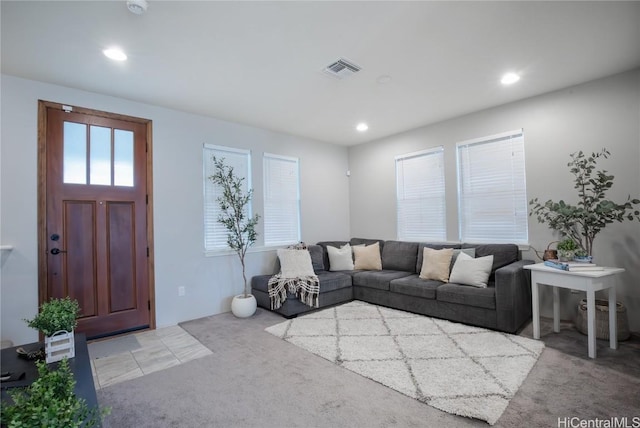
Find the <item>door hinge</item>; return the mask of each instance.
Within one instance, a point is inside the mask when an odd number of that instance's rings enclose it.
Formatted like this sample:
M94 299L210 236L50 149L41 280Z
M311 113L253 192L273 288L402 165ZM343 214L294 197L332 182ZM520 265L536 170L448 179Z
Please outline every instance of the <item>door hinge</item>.
M149 252L149 247L146 248L147 256L148 258L150 253Z
M148 206L149 201L149 197L147 193L146 198L146 203Z
M150 310L151 309L150 304L150 300L148 300L148 310Z

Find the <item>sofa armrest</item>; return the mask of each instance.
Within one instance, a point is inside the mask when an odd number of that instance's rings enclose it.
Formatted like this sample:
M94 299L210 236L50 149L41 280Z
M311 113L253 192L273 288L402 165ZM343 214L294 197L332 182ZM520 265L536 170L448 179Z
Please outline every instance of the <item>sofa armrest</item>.
M497 325L498 329L514 333L531 317L531 297L530 274L528 270L523 269L523 266L536 263L531 260L519 260L496 270L495 273L495 291L497 318Z

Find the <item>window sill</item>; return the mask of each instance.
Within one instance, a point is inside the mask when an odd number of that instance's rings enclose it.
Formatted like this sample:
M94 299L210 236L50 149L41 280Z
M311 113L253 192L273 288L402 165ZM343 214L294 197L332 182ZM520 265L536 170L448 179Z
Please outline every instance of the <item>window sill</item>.
M205 257L216 257L223 256L236 255L235 251L228 249L221 249L219 250L205 250L204 253ZM284 248L287 246L257 246L255 247L251 247L247 250L247 254L254 253L259 253L264 252L275 251L279 248Z

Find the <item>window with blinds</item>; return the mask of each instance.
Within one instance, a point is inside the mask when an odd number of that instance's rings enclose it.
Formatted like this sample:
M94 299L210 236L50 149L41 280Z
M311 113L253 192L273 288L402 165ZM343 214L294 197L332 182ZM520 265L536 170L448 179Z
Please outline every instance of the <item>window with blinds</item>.
M299 181L299 162L297 158L286 157L265 153L263 158L264 190L264 237L265 245L286 245L300 242L300 204Z
M227 232L224 226L218 222L220 211L219 204L217 198L222 195L219 186L215 185L209 177L215 174L215 168L213 162L213 157L224 159L224 163L232 167L235 175L244 178L243 184L245 193L251 186L250 161L250 151L246 150L204 144L203 151L204 191L204 240L205 250L222 250L228 248L227 239ZM251 217L251 207L249 203L248 208L247 217Z
M525 160L523 129L513 131L460 143L457 144L458 194L459 220L459 239L464 242L528 243L528 209L526 193Z
M399 240L415 241L424 240L432 240L445 241L446 235L445 188L443 146L434 149L397 156L395 160L396 166L397 202L397 234Z

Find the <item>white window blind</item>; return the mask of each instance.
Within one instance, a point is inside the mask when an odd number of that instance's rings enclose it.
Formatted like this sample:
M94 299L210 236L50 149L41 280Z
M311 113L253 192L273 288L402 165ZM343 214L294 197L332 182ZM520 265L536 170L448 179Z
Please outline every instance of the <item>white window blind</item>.
M221 250L228 247L227 240L227 232L224 226L218 222L220 210L217 198L222 195L219 186L215 185L209 177L215 174L215 168L213 162L214 155L218 159L223 158L225 164L233 167L234 174L239 177L244 177L243 186L245 192L251 188L250 165L250 152L246 150L204 144L203 151L204 191L204 240L205 250ZM246 214L247 218L251 216L250 204Z
M528 243L528 210L526 192L524 140L522 129L460 143L457 144L458 188L459 210L459 239L464 242Z
M434 149L398 156L396 158L397 212L397 231L398 239L414 241L425 240L437 240L444 241L446 237L445 188L443 146Z
M300 204L299 181L299 163L297 158L286 157L265 153L263 158L264 188L264 235L265 245L285 245L300 242Z

